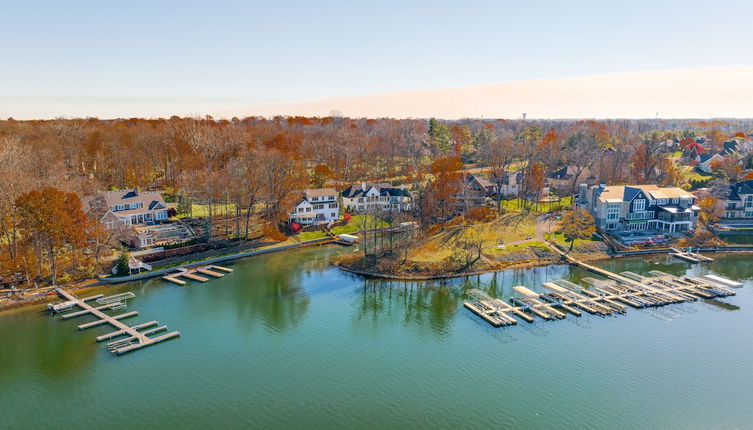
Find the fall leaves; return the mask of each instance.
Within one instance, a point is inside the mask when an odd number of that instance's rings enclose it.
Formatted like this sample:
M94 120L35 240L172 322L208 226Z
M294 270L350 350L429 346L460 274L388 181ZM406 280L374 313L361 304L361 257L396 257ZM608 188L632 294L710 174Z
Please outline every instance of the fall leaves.
M15 203L19 216L20 221L19 225L22 235L21 246L32 250L36 261L36 269L39 274L43 273L45 262L49 267L50 280L52 284L56 283L61 254L69 253L75 262L77 256L79 257L88 240L88 219L83 211L81 201L76 193L63 191L53 187L45 187L40 190L33 190L19 196ZM27 263L25 269L29 271L34 270Z

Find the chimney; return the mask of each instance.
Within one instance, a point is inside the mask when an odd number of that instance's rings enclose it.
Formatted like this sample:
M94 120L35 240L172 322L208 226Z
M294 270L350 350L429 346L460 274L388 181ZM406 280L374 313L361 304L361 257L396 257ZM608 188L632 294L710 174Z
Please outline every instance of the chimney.
M588 185L584 183L580 183L582 184L579 184L578 193L578 201L583 203L586 202L587 198L587 189Z
M366 183L364 182L361 183L361 188L363 192L366 192Z

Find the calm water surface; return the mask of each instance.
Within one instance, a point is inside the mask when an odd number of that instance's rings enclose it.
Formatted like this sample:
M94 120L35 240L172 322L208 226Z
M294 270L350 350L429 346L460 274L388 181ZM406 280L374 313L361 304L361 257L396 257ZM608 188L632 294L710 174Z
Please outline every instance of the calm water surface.
M63 321L45 314L42 306L0 313L0 429L25 429L41 427L118 428L424 428L623 428L628 429L751 428L753 421L753 341L753 267L750 256L724 255L708 267L696 268L668 257L610 260L600 264L608 269L641 273L656 269L677 274L716 273L745 282L746 287L722 303L695 302L649 310L629 310L626 316L601 318L590 316L495 330L461 307L467 288L481 288L496 296L509 297L515 284L541 289L541 282L563 278L575 281L591 275L565 265L513 271L445 282L406 283L365 280L327 266L331 258L347 249L332 247L254 257L234 263L235 272L222 279L179 287L156 279L107 290L136 292L128 307L141 313L129 322L156 320L182 332L181 338L121 357L113 356L93 337L113 330L104 326L80 332L75 327L92 317Z

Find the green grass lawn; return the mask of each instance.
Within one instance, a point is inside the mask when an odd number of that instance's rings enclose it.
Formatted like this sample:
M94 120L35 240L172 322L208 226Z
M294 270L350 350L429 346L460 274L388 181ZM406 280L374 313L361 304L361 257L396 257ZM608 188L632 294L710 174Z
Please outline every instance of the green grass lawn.
M334 235L345 234L350 234L357 233L361 228L363 221L367 221L368 229L374 228L374 224L373 220L365 217L373 217L370 215L356 215L345 225L334 227L330 230ZM305 241L323 238L327 236L323 231L313 231L309 232L302 232L295 236L299 241ZM376 228L390 227L389 223L383 220L379 219L376 224Z
M572 203L572 196L562 197L560 202L548 202L536 204L534 203L530 203L530 211L534 213L547 213L554 209L564 206L565 207L570 207ZM524 199L517 199L503 200L501 203L502 208L507 212L519 212L523 211Z
M192 214L178 214L177 217L179 219L187 218L192 215L194 218L207 217L209 213L208 205L196 204L192 204ZM214 205L214 215L218 215L225 214L225 205ZM229 203L227 206L227 214L235 214L235 204Z
M679 166L680 172L684 180L689 183L692 180L698 181L702 180L706 180L712 178L712 175L699 172L692 166Z
M553 242L561 248L566 250L570 248L571 241L564 237L563 233L545 233L545 238L549 238L551 242L551 236L555 236ZM592 237L591 240L582 240L578 239L575 243L574 249L576 249L580 246L597 242L601 242L596 237Z

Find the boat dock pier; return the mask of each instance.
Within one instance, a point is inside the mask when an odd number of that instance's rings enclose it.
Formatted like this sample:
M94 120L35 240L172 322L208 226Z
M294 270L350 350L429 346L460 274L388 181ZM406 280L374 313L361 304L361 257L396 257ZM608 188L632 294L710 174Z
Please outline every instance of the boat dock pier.
M715 275L708 275L698 278L683 276L679 277L655 270L646 276L626 271L618 274L592 266L566 256L571 263L603 276L608 279L583 278L583 282L589 284L587 288L566 280L560 280L542 283L546 293L540 293L523 286L512 287L518 295L509 299L511 305L498 298L494 298L480 290L473 289L468 292L472 299L464 303L465 307L495 327L507 326L516 324L515 317L530 323L537 317L543 320L558 320L566 318L568 313L580 317L583 311L594 315L605 316L628 313L628 306L638 309L679 303L696 301L700 298L707 299L734 296L735 292L730 288L739 288L743 284Z
M692 263L713 262L713 258L701 255L700 253L694 253L690 252L690 250L686 252L681 250L677 248L671 248L672 252L670 255Z
M120 321L123 319L138 315L137 311L126 312L115 316L107 315L102 311L126 309L126 300L136 296L130 292L105 297L101 294L81 299L62 289L58 288L54 290L65 301L57 304L49 304L48 308L53 313L58 313L73 309L77 307L82 310L65 313L61 318L65 320L84 315L94 315L98 320L78 325L78 329L82 330L104 324L108 324L118 330L96 337L97 342L127 336L123 339L117 340L108 344L108 350L117 355L122 354L162 342L180 335L180 331L174 331L155 337L148 336L168 329L164 326L142 331L138 331L158 325L158 321L151 321L147 323L130 326ZM88 303L95 300L99 306L93 306Z
M163 276L163 280L174 283L178 285L183 286L188 283L184 280L178 278L181 277L197 281L204 283L210 280L207 276L215 278L222 278L228 273L232 273L233 269L215 265L209 265L191 268L180 267L176 268L177 272Z

